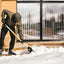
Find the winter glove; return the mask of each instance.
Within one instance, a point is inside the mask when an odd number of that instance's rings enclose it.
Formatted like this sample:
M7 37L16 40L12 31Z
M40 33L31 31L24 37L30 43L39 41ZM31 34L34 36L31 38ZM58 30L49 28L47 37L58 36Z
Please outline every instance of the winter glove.
M31 53L33 51L31 47L28 47L28 51Z

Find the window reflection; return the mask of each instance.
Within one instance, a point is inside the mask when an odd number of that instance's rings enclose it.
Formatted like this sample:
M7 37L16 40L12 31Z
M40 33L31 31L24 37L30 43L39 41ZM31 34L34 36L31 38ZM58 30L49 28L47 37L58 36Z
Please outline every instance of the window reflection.
M40 40L40 5L38 4L32 3L34 4L30 3L17 3L17 12L19 12L22 16L22 23L23 25L22 24L23 28L24 39L27 40L33 40L31 39L35 40L39 40L38 39Z
M46 3L48 4L43 4L43 22L42 20L43 26L43 36L42 34L43 38L44 39L57 39L61 40L64 39L64 4L62 3Z

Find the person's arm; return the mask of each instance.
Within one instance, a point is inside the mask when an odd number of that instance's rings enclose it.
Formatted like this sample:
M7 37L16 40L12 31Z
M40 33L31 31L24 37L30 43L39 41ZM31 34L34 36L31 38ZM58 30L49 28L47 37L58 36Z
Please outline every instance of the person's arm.
M5 15L9 15L8 14L9 11L5 9L2 11L1 18L2 16L2 22L5 23Z
M23 39L23 35L22 30L22 25L21 20L17 25L18 31L18 35L19 33L20 39L24 40Z
M4 18L6 14L7 16L9 11L5 9L2 11L1 17Z

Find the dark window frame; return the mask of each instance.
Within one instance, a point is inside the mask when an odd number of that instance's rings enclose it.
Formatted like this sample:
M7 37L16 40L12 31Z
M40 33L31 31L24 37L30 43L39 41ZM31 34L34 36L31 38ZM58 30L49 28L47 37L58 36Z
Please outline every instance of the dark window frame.
M43 3L64 3L64 1L45 1L41 0L39 1L16 1L16 4L17 5L17 3L40 3L40 40L24 40L25 42L30 41L28 42L35 41L61 41L59 39L55 40L51 39L53 40L47 39L49 40L45 39L47 40L41 39L43 38L42 33L43 35L42 31L43 33L42 27L43 29L42 23L43 14L42 16L43 10L43 8L42 10L43 6L42 7ZM17 12L17 9L16 10ZM16 6L16 7L17 7L17 6Z

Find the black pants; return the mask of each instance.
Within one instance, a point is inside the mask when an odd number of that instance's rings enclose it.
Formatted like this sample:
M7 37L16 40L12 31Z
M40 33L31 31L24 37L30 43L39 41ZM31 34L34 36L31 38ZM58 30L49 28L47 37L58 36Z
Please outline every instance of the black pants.
M5 35L7 34L8 30L5 25L3 25L1 31L1 36L0 49L2 49L3 48ZM9 31L10 32L11 40L10 45L8 46L10 46L9 50L12 50L14 48L15 40L15 36ZM11 28L15 33L15 27L10 27Z

